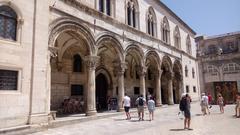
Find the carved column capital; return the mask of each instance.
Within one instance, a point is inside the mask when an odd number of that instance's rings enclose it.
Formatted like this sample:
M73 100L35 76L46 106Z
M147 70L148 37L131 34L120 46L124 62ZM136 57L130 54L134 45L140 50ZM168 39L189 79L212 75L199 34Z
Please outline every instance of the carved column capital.
M98 63L100 59L100 57L98 56L85 56L84 59L85 63L88 69L89 68L91 70L95 70Z
M147 71L147 67L145 66L137 66L137 68L136 68L139 75L141 76L145 76Z
M118 62L120 63L115 63L114 66L114 73L118 75L118 76L123 75L124 75L125 69L127 69L127 63L123 62Z

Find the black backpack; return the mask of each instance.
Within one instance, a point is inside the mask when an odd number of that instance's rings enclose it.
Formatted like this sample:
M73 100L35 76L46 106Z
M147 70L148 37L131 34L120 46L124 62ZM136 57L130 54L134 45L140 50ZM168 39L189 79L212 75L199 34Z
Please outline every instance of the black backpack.
M186 103L186 99L184 98L181 100L180 101L179 107L180 111L184 111L185 109Z
M143 98L139 98L138 104L139 106L143 106L144 105L144 101Z

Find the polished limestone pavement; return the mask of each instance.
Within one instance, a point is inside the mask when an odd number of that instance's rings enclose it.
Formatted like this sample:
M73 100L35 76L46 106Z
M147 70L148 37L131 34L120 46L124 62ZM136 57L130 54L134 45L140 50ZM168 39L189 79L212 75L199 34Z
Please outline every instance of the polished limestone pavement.
M178 105L163 106L155 111L155 118L153 121L149 121L148 114L145 110L145 117L144 121L138 121L137 114L132 112L132 120L125 120L125 115L121 115L115 116L99 119L82 122L75 124L70 124L55 128L53 128L40 132L32 134L30 135L240 135L240 118L236 118L233 116L235 111L233 105L229 105L225 107L225 113L220 115L218 106L213 106L211 109L211 114L206 116L202 116L201 113L199 103L192 103L191 107L192 115L192 119L191 128L194 130L183 130L183 120L181 115L178 115Z

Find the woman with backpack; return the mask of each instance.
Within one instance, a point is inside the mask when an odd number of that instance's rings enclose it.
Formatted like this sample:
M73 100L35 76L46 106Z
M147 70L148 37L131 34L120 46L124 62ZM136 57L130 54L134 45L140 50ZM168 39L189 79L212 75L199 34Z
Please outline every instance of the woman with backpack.
M180 107L179 105L180 110L184 112L184 118L185 116L184 123L184 129L193 130L191 129L190 128L191 114L190 109L191 97L187 94L184 96L183 96L180 102Z

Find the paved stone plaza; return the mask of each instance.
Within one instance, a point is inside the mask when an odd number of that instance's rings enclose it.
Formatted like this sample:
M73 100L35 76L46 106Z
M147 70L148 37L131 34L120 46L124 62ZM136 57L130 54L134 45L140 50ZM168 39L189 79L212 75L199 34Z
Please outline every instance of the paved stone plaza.
M211 135L239 135L240 131L239 125L240 119L233 118L234 110L234 106L229 106L225 107L225 114L220 114L218 110L218 106L214 106L211 110L211 115L205 116L199 115L201 114L199 106L199 103L192 103L192 122L191 127L194 129L189 131L187 130L183 130L183 120L177 115L178 111L178 105L168 106L164 106L156 110L155 120L150 122L148 119L148 114L146 113L145 121L138 121L137 114L132 114L132 120L125 120L125 115L121 115L107 118L89 121L71 125L66 125L61 127L50 129L49 130L32 134L33 135L137 135L141 134L154 135Z

